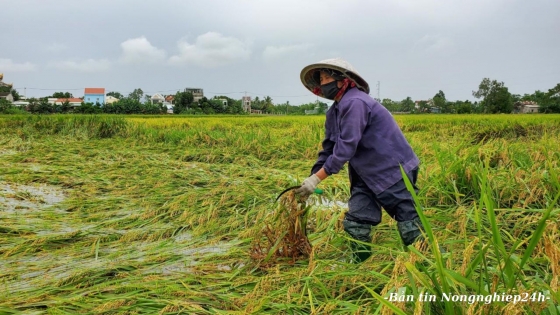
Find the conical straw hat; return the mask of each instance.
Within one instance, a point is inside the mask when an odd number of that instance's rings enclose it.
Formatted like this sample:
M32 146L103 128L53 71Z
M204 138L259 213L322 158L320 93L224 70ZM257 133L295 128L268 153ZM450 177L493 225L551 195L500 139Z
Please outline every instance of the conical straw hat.
M330 69L335 70L341 72L345 76L354 82L359 89L369 94L370 90L367 81L364 80L350 63L342 59L338 58L329 59L323 60L317 63L313 64L307 66L301 71L300 78L302 82L307 89L313 93L314 89L319 86L319 82L314 79L314 75L316 71L320 71L322 69Z

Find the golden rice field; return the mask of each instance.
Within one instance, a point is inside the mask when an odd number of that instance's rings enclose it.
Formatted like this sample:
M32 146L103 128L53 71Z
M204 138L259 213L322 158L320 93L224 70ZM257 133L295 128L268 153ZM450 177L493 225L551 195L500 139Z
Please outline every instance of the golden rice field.
M306 228L311 248L310 257L297 260L256 258L250 254L255 242L263 239L263 229L279 206L274 199L284 188L297 185L308 175L322 141L324 117L171 117L58 115L46 116L0 116L0 314L560 314L560 201L560 115L411 115L395 117L421 160L417 200L426 231L429 248L403 248L394 222L386 217L373 231L373 257L361 264L350 264L349 241L341 225L350 190L346 170L320 183L325 193L308 200Z

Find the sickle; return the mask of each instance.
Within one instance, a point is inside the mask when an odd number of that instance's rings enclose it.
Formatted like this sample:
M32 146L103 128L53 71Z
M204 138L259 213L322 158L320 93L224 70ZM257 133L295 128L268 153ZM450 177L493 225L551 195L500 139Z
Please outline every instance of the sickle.
M281 192L276 199L275 202L277 202L280 197L287 192L293 189L296 189L302 187L300 186L295 186L288 188Z

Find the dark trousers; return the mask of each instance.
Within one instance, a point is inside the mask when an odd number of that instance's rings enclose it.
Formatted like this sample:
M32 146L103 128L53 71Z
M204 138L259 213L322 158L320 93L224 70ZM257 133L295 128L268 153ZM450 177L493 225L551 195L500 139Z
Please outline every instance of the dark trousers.
M377 225L381 222L382 208L394 219L399 222L409 221L418 217L412 196L407 189L403 178L395 184L379 194L374 194L350 165L349 166L349 174L351 186L351 195L348 206L349 209L345 216L347 220L363 224ZM415 184L417 179L418 171L418 167L407 174L407 175L417 193L418 189Z

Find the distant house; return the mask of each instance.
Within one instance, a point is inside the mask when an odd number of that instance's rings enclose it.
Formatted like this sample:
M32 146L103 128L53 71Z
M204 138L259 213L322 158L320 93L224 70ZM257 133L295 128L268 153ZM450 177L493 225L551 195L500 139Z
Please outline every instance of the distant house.
M78 107L82 105L83 99L79 98L59 98L54 101L54 104L58 105L62 105L64 102L68 101L70 106L73 107Z
M5 92L1 92L0 90L0 99L5 99L10 102L12 102L14 101L13 94L12 96L11 91Z
M11 103L13 104L11 105L18 107L25 107L30 104L28 103L30 102L24 101L15 101Z
M306 115L314 115L319 113L320 108L317 104L314 108L315 109L310 110L306 110L304 111Z
M251 97L249 96L243 96L242 99L242 103L243 111L251 113Z
M165 102L166 102L172 105L174 104L174 95L167 95L165 98Z
M204 97L203 90L204 89L198 88L186 88L185 87L184 92L190 92L193 96L194 102L197 102Z
M521 110L521 113L538 113L539 111L540 106L537 104L532 104L528 105L524 105Z
M174 106L170 103L166 101L165 100L162 104L162 106L166 107L166 112L169 114L173 114L173 108Z
M163 103L165 100L164 96L158 93L155 93L151 98L151 100L152 104L159 103Z
M531 101L519 101L514 104L514 108L513 112L516 113L538 113L539 111L540 106L535 102Z
M110 95L109 95L105 97L105 103L107 104L111 104L116 102L120 100L119 99Z
M220 101L222 104L224 109L227 108L228 103L227 99L223 99L221 98L216 100Z
M11 93L11 92L13 85L14 84L8 84L3 82L3 73L0 73L0 98L8 100L9 102L13 102L14 101L13 96Z
M85 88L84 95L84 101L85 103L89 103L96 104L96 103L103 104L106 102L105 97L105 88Z
M415 101L414 109L419 110L421 106L421 103L425 102L427 105L427 106L431 108L434 107L434 104L432 99L428 99L430 100L419 100Z

